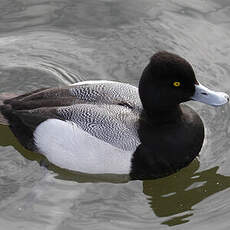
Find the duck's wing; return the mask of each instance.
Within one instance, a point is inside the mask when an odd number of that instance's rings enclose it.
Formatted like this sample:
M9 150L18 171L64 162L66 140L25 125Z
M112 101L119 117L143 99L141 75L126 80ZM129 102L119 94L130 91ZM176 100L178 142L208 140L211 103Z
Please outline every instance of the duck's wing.
M19 140L26 148L34 150L36 149L34 142L34 132L41 123L49 119L57 119L68 122L72 122L89 134L114 146L126 150L135 149L139 142L137 134L137 123L141 109L141 104L138 95L137 88L127 84L112 82L96 82L90 82L80 83L70 86L62 88L49 88L39 90L4 101L4 105L0 107L1 111L10 124L10 128Z
M80 100L89 101L87 102L95 103L114 104L118 104L125 105L130 107L134 110L142 110L142 106L140 100L138 91L137 87L130 85L130 84L111 81L107 81L103 80L104 81L86 81L77 83L70 86L69 89L72 95L73 95Z
M32 92L21 95L17 97L11 98L7 100L4 100L3 104L11 104L14 108L18 110L27 109L33 109L41 107L45 107L64 106L76 104L86 103L93 104L115 104L128 106L134 110L138 110L141 111L142 107L139 97L138 91L137 87L130 85L130 84L111 81L84 81L66 87L58 88L45 88L36 90Z

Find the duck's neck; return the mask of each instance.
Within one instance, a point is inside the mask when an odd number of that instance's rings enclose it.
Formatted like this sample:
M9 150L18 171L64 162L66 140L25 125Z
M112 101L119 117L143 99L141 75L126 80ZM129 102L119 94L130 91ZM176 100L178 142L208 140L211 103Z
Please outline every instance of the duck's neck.
M148 121L149 122L153 124L159 124L174 123L179 122L181 119L182 111L180 106L178 103L178 105L170 107L164 108L159 108L152 110L148 110L144 109L143 114Z

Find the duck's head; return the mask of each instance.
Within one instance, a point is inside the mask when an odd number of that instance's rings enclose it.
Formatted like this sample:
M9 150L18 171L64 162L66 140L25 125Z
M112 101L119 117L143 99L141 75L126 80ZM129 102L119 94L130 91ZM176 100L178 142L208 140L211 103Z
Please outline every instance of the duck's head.
M167 110L176 106L182 102L185 102L191 100L196 100L210 105L217 106L223 105L229 101L229 96L222 92L216 92L209 89L200 84L196 79L192 66L184 59L177 55L163 51L164 52L159 52L152 56L151 60L144 70L141 78L139 84L139 92L142 103L145 110L150 111L163 110Z

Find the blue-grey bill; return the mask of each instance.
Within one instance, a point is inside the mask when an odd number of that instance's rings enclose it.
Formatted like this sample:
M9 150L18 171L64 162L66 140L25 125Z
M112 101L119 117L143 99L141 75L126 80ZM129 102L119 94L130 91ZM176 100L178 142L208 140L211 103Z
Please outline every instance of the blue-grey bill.
M212 90L211 90L199 83L200 84L195 85L195 92L191 99L194 100L210 105L215 106L220 106L226 104L228 101L229 103L229 97L226 93L222 92L216 92Z

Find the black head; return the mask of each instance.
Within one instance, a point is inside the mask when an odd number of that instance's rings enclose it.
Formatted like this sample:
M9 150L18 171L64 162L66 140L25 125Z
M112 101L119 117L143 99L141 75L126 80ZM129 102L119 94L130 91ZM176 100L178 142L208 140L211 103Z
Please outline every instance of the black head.
M195 92L195 85L198 84L192 66L184 59L175 54L170 53L163 51L164 52L159 52L152 56L150 61L144 70L141 78L139 84L139 92L142 103L145 110L153 111L154 110L166 110L177 105L182 102L188 101Z

